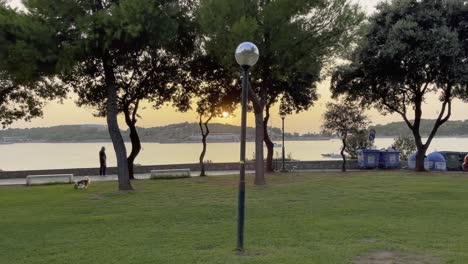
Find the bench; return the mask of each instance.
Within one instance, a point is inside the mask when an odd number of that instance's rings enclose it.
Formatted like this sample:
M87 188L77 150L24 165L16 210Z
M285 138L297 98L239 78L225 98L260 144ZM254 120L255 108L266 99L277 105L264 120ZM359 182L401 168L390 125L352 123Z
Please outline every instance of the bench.
M51 174L49 175L28 175L26 178L26 183L29 187L30 186L34 184L40 184L61 183L73 183L73 174Z
M188 178L191 176L190 169L169 169L165 170L151 170L151 179L169 179L184 178Z

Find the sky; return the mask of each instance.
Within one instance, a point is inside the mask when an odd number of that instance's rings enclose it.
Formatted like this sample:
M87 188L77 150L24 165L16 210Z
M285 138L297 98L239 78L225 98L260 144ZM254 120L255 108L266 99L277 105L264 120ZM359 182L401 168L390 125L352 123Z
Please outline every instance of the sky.
M77 107L74 102L76 98L72 95L62 103L54 102L49 102L44 109L44 117L35 119L30 122L19 121L13 124L12 127L22 128L29 127L42 127L60 125L83 124L106 124L105 119L93 117L93 109L84 107ZM312 132L319 132L326 103L331 101L329 89L330 84L329 80L324 80L318 87L319 99L309 111L291 115L285 118L285 126L287 131L303 133ZM152 127L184 122L197 122L197 115L192 111L185 113L180 113L176 111L170 106L166 106L158 110L154 110L148 105L140 112L141 118L136 125L143 127ZM383 124L396 121L401 121L401 117L397 115L389 115L383 116L375 110L371 110L367 113L373 124ZM435 97L429 98L424 107L424 118L435 118L439 112L440 104ZM457 100L453 103L453 109L452 120L461 120L468 119L463 110L467 105ZM351 0L362 6L367 13L372 13L377 3L383 0ZM232 117L214 119L212 122L240 125L240 115L237 111ZM281 127L281 120L278 114L278 105L272 109L271 125L277 127ZM252 113L248 113L248 126L254 126L254 117ZM10 0L10 3L15 6L19 6L20 0ZM121 117L119 121L121 129L127 129Z

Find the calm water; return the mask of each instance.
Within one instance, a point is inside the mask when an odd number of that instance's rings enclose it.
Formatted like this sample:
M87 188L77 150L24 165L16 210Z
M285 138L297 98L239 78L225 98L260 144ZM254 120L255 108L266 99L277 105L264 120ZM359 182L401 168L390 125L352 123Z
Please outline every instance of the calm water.
M0 145L0 169L9 170L49 169L72 168L98 167L98 152L103 145L107 148L108 166L115 166L116 162L111 143L25 143L23 144ZM143 149L135 163L143 165L190 163L196 163L201 149L201 144L172 144L142 143ZM321 153L338 153L340 148L340 140L329 140L325 141L290 141L285 143L286 153L291 153L294 159L305 160L324 160ZM239 143L208 143L206 159L215 162L233 162L239 160ZM429 152L437 150L468 151L468 138L437 138L432 142ZM386 148L394 142L392 138L377 138L375 143L378 148ZM247 145L247 158L252 159L254 150L254 143L250 141ZM281 148L274 148L280 156ZM131 145L127 144L127 150Z

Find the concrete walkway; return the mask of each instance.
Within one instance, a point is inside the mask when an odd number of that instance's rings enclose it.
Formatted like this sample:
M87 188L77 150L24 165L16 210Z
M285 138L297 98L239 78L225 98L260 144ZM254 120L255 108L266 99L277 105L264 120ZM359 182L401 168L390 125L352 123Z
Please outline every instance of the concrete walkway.
M16 179L0 179L0 186L19 185L26 185L26 178L20 178ZM104 176L88 175L92 182L116 181L118 180L117 175L108 175ZM240 171L207 171L206 174L211 176L218 175L229 175L238 174ZM150 172L145 174L135 174L136 179L150 179ZM199 171L191 171L191 177L198 177L200 173ZM73 181L77 181L82 179L86 176L75 176ZM247 171L247 173L254 173L254 171Z

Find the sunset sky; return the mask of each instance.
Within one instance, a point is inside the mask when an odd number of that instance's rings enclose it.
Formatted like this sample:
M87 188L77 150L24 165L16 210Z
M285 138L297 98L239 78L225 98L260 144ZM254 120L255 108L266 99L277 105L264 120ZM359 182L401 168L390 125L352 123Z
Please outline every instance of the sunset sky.
M79 108L74 103L73 95L62 104L55 102L51 102L44 108L44 117L36 119L30 122L17 122L11 127L38 127L71 124L105 124L105 120L101 118L96 118L92 116L93 110L89 108ZM286 118L286 129L291 132L297 132L301 133L312 132L319 132L322 120L321 117L325 110L326 103L330 100L329 81L325 81L319 85L318 91L321 97L310 110L299 114L295 114ZM140 112L142 117L137 126L147 127L160 126L182 122L196 122L196 115L194 112L182 113L177 112L169 106L156 111L148 107ZM381 124L393 121L400 121L401 117L394 115L383 116L375 111L368 111L373 124ZM429 100L424 108L425 118L434 118L440 109L440 105L435 96ZM455 101L453 107L452 120L462 120L467 119L466 110L467 105L459 101ZM375 5L381 0L354 0L358 3L369 13L373 12ZM214 120L213 122L236 124L240 124L240 115L236 114L234 117L222 118ZM279 128L281 120L277 114L278 110L277 107L272 111L271 125ZM253 114L248 114L248 125L253 126L254 119ZM121 128L126 129L124 122L120 119ZM9 1L17 6L20 0Z

